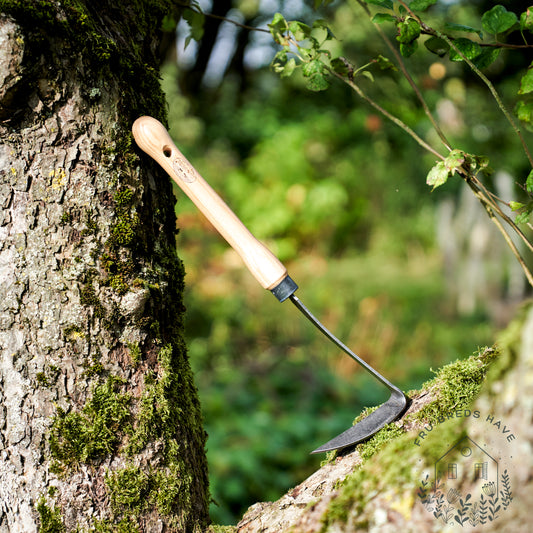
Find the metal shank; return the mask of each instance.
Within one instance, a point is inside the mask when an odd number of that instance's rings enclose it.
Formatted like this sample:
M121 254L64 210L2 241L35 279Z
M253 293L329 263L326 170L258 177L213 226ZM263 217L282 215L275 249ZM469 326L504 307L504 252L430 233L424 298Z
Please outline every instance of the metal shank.
M295 295L291 294L289 298L311 323L338 347L353 359L392 392L388 400L347 430L311 452L312 454L342 449L356 444L368 438L376 433L386 425L397 419L407 408L408 399L402 391L391 383L352 351L326 328L304 305Z
M318 329L330 340L348 355L351 357L390 390L401 392L398 388L391 383L352 351L326 328L307 308L294 293L289 298L293 303L312 324Z

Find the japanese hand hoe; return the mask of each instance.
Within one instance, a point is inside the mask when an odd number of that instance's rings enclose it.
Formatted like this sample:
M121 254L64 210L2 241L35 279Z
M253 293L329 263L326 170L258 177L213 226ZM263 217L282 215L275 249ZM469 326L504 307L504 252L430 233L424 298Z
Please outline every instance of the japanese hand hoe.
M199 174L176 147L163 125L155 119L147 116L137 119L133 125L133 135L139 147L155 160L187 195L218 231L240 256L252 274L264 288L271 291L281 303L289 298L297 308L329 339L390 390L390 396L388 400L357 423L325 444L316 449L312 453L325 452L354 445L372 436L387 424L397 419L406 409L408 399L402 391L392 384L333 335L303 304L294 293L299 288L289 276L285 267L266 247L255 238L219 196Z

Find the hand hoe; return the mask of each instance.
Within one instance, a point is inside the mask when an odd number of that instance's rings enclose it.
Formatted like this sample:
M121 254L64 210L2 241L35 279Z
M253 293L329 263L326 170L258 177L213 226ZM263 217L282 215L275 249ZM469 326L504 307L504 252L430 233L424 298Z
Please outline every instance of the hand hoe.
M388 400L347 430L312 452L316 453L345 448L367 439L386 425L399 417L407 407L408 399L402 391L392 384L327 330L294 294L298 287L289 276L285 267L265 246L256 239L218 195L199 174L176 147L163 125L155 119L147 116L137 119L133 125L133 135L140 148L157 161L240 256L252 274L264 288L271 291L280 302L289 299L326 337L363 367L389 390L391 394Z

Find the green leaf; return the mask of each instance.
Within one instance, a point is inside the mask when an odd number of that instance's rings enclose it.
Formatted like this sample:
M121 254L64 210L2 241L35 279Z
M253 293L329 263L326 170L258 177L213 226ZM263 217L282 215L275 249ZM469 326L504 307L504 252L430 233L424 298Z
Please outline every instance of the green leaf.
M411 43L419 37L421 32L421 28L419 22L413 18L409 17L402 21L397 24L398 34L396 38L399 43L406 44Z
M374 60L378 66L381 70L386 70L390 69L395 71L399 70L398 69L392 61L385 57L380 54L380 55Z
M526 189L529 194L533 194L533 170L531 170L526 180Z
M472 60L474 59L482 53L482 49L479 44L469 39L463 38L459 38L454 41L454 44L457 48L467 59ZM450 61L463 61L462 57L452 48L450 51Z
M499 57L501 50L500 48L485 48L479 55L472 60L476 67L480 69L484 69L491 65L495 60Z
M533 101L519 101L516 106L514 110L516 115L520 120L529 125L533 124Z
M452 150L449 154L444 161L444 165L449 174L453 176L456 170L462 166L465 161L465 153L460 150Z
M289 23L289 30L297 41L301 41L309 37L311 32L311 28L307 25L301 22L297 21L293 21Z
M318 19L313 22L313 24L312 28L315 29L322 29L326 31L326 36L325 41L336 39L336 37L328 25L327 21L323 19Z
M271 28L280 28L284 30L287 29L287 23L284 17L281 13L277 12L274 16L272 21L268 26Z
M450 47L448 43L439 37L434 36L424 41L425 47L431 52L441 57L442 57L449 51Z
M418 43L416 40L412 42L405 44L400 44L399 49L400 47L400 52L403 57L410 57L415 52L418 47Z
M321 74L324 70L324 63L317 59L313 59L303 64L302 69L304 76L309 77L317 74Z
M392 0L366 0L366 3L375 5L388 9L392 10L393 8L393 4Z
M533 33L533 6L529 7L527 10L521 14L520 19L520 27L521 31L528 30Z
M307 87L311 90L317 92L325 90L329 88L330 84L329 80L326 74L321 73L314 75L309 78L307 83Z
M531 209L523 212L524 213L518 214L515 218L515 223L518 224L524 224L528 223L530 217L533 210L533 209Z
M522 202L510 201L509 204L510 208L514 211L518 211L526 207L526 204L520 203Z
M518 19L515 13L507 11L505 7L501 5L496 5L490 10L484 13L481 20L483 29L488 33L495 35L506 31L511 28L514 24L518 22Z
M296 67L296 62L294 58L290 58L287 62L283 68L280 72L281 77L290 77L293 73Z
M338 57L331 60L330 65L334 72L336 72L344 76L347 76L353 74L353 69L347 61L343 58Z
M365 76L367 78L371 81L374 82L374 78L371 72L366 70L365 70L361 72L361 75Z
M527 94L533 91L533 64L532 62L527 71L525 75L522 77L520 87L518 94Z
M489 171L489 169L491 173L492 171L489 166L490 161L489 157L485 156L474 156L474 159L475 165L471 165L480 170L485 170L485 172Z
M285 32L288 30L288 24L287 22L281 13L276 13L273 18L272 22L268 26L273 37L276 42L283 44Z
M203 36L204 30L204 26L205 18L203 13L190 9L185 9L182 15L184 19L188 24L190 29L190 33L186 39L185 44L185 49L190 42L192 38L198 42Z
M414 11L424 11L430 6L436 3L438 1L436 0L414 0L409 4L409 8Z
M177 22L173 16L171 15L165 15L163 19L161 24L161 28L163 32L174 32L177 25Z
M396 17L390 14L386 13L377 13L371 20L372 22L377 24L381 24L385 22L396 22Z
M430 170L427 176L426 181L428 185L432 186L433 190L437 187L441 186L448 180L449 174L444 161L440 161Z
M445 24L445 29L452 31L464 32L469 33L476 33L481 39L483 36L481 30L465 25L448 22L446 23Z

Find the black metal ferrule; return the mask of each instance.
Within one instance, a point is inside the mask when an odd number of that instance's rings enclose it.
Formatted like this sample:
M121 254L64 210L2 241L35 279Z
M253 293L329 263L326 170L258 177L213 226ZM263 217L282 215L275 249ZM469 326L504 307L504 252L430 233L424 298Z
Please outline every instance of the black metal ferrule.
M271 290L275 297L281 302L285 301L288 298L298 289L298 285L287 275L278 285Z

